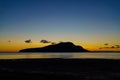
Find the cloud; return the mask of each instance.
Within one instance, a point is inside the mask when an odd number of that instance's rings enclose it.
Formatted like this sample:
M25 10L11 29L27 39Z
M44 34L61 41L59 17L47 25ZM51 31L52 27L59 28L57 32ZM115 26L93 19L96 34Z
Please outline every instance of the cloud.
M116 45L115 44L116 48L120 48L120 45Z
M103 49L101 47L98 49Z
M57 44L55 42L51 42L52 46L53 45Z
M103 44L107 46L109 44L107 43Z
M41 40L40 42L45 44L46 43L51 43L53 45L57 44L55 43L57 42L54 42L46 40L42 39L44 40Z
M12 40L8 40L9 44L11 41Z
M120 48L120 45L113 45L115 46L111 46L110 48Z
M109 46L105 47L101 47L98 49L113 49L120 48L120 45L113 45L111 46L107 47ZM104 43L104 45L105 45L105 44ZM108 44L107 43L107 45L108 45Z
M25 43L31 43L32 42L30 38L29 40L25 40Z
M46 40L42 40L39 42L44 43L52 43L50 41Z
M115 46L111 46L110 48L117 48Z

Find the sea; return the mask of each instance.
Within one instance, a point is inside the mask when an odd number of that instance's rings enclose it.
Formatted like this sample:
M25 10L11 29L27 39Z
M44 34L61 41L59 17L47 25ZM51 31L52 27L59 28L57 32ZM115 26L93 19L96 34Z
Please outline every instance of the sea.
M42 53L32 52L34 53L0 53L0 59L35 59L50 58L55 58L70 59L120 59L120 52L80 52L66 53L44 53L40 52Z

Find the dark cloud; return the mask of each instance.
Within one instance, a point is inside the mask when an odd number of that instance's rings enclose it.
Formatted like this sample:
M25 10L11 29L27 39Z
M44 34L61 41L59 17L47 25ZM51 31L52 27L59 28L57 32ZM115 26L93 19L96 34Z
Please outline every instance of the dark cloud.
M51 42L52 46L53 45L57 44L55 42Z
M8 40L9 44L11 41L12 40Z
M54 42L46 40L42 40L39 42L44 43L52 43L50 44L55 45L57 43L55 42Z
M110 48L117 48L115 46L111 46Z
M31 43L32 42L30 38L29 40L25 40L25 43Z
M110 48L120 48L120 45L113 45L115 46L111 46Z
M50 41L46 40L42 40L39 42L44 43L52 43Z
M106 43L103 45L106 47L101 47L98 49L109 49L112 48L110 49L120 48L120 45L116 45L108 46L110 44Z
M120 48L120 45L115 45L116 48Z
M103 49L101 47L98 49Z
M107 43L103 44L107 46L109 44Z

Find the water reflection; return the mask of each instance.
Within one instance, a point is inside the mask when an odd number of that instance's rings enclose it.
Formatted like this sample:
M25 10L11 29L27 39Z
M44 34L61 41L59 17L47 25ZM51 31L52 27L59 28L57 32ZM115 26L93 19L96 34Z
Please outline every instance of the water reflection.
M111 59L120 59L120 53L0 53L0 59L14 59L27 58L25 59L34 58L96 58Z

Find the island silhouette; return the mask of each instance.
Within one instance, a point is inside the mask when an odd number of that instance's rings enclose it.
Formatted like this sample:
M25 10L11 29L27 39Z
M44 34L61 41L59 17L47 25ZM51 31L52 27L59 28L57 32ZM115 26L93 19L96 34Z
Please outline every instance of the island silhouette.
M71 42L59 42L61 43L49 45L41 48L29 48L20 50L19 52L89 52L89 51L85 49L81 46L77 46L75 45Z

